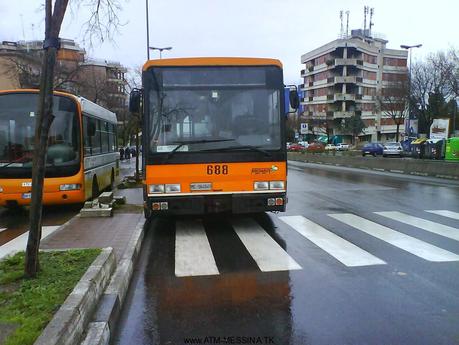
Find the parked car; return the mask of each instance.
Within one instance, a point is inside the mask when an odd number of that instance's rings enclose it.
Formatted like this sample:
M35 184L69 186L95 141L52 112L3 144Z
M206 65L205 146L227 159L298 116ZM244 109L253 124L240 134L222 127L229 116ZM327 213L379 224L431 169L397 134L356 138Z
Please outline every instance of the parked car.
M325 150L325 145L319 142L312 142L314 143L310 143L306 150L308 151L306 152L324 152Z
M305 147L299 144L295 143L294 143L289 146L288 150L291 151L297 152L305 150Z
M378 143L366 143L362 148L362 156L366 156L368 154L373 156L382 155L383 155L383 152L384 148L382 144Z
M403 149L400 143L396 142L388 142L384 144L383 151L383 157L392 156L397 156L402 157L403 153Z
M338 145L337 143L336 150L339 151L346 151L350 149L349 144L343 143L339 143Z
M305 148L307 148L309 145L310 144L306 141L300 141L297 143L301 145Z
M337 146L336 146L332 144L327 144L324 149L326 150L324 151L332 151L337 150Z

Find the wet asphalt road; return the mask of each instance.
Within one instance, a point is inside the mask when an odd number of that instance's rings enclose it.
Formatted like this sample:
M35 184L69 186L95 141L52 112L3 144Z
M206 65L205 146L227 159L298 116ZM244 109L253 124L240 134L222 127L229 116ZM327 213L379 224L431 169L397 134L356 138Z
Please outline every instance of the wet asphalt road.
M288 193L289 198L288 211L284 214L263 214L233 217L224 216L157 219L148 224L145 240L116 332L113 344L185 344L187 340L200 339L203 344L271 343L280 344L459 344L459 183L429 178L402 176L293 162L289 162ZM190 241L182 243L183 227L194 230ZM203 276L192 276L197 273L213 272ZM241 231L241 224L249 225Z
M10 241L19 236L28 230L29 220L29 216L28 209L24 207L12 210L0 207L0 246ZM43 207L43 213L42 220L43 226L57 226L63 224L79 213L82 205L78 204L77 205L47 206ZM135 171L135 157L128 161L124 160L120 162L120 170L121 178L130 175L134 175Z

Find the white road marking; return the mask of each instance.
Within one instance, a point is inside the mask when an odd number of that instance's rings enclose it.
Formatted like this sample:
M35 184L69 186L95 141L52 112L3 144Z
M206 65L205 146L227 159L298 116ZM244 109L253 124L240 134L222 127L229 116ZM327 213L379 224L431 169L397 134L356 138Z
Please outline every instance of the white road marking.
M6 228L0 228L0 233L8 229Z
M459 256L453 253L427 243L415 238L396 231L353 214L329 214L329 216L388 243L403 250L429 261L438 262L459 261Z
M28 231L1 246L0 247L0 259L13 254L20 251L24 251L26 248L29 233ZM51 234L59 228L59 226L42 226L42 240Z
M459 229L420 218L416 217L401 212L395 211L390 212L374 212L377 214L412 226L417 227L430 232L449 238L459 241Z
M200 221L195 220L193 221L177 221L176 226L175 260L175 275L178 277L212 275L218 275L219 273L204 227Z
M325 251L346 266L359 266L378 265L385 264L385 262L362 249L350 242L329 231L317 224L302 216L281 216L280 219L290 226L307 239Z
M459 213L447 210L426 210L426 212L427 212L447 217L454 219L459 220Z
M252 219L248 218L239 218L232 221L233 228L240 239L257 264L261 271L265 272L274 271L281 271L302 269L301 267L261 226Z

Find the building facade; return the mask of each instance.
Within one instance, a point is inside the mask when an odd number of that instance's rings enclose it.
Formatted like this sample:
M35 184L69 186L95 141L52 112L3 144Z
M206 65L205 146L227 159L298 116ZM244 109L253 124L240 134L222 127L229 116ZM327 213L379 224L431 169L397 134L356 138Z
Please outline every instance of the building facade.
M354 137L358 137L359 141L383 141L394 140L397 128L394 118L386 111L380 97L385 94L385 88L389 88L395 82L401 82L407 78L407 50L388 49L386 45L389 41L379 38L370 37L364 34L363 30L352 30L350 37L337 39L303 55L300 62L306 66L300 73L305 83L300 86L304 92L302 120L310 123L310 133L317 135L340 135L347 142L353 142ZM353 133L349 126L350 122L355 123L360 122L362 128L357 130ZM403 119L398 131L404 132Z

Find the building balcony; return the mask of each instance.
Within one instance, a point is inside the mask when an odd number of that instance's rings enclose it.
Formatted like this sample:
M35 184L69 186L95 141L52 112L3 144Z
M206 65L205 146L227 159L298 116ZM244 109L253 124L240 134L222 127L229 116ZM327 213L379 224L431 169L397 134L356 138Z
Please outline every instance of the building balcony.
M336 119L344 118L348 118L352 117L356 115L356 112L354 111L334 111L333 114L333 118Z
M355 101L356 97L356 95L354 94L350 94L334 93L336 94L327 95L327 100L340 101Z
M353 58L338 58L334 60L334 64L335 66L342 65L350 66L361 65L364 63L362 62L364 61Z
M362 80L362 78L354 76L336 76L331 78L329 78L333 80L330 82L339 83L357 83L359 79L360 83Z

